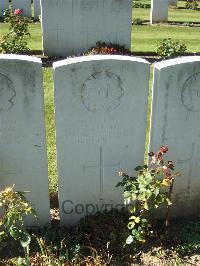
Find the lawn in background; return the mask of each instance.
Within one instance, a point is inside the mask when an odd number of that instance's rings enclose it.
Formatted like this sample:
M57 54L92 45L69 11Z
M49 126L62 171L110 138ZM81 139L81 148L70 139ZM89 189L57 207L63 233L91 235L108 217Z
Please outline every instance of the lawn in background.
M133 25L132 30L132 41L131 50L134 52L155 52L157 46L162 39L167 38L172 38L178 40L180 40L185 43L188 48L188 52L196 53L194 52L200 52L200 27L176 26L172 26L159 24L157 25L143 25L141 26ZM29 39L28 44L30 49L36 51L40 54L42 53L42 41L41 28L39 23L34 23L29 25L31 35L31 39ZM8 29L8 25L1 22L0 27L0 35L4 34ZM200 12L199 10L199 15L200 16ZM200 17L199 18L200 22Z

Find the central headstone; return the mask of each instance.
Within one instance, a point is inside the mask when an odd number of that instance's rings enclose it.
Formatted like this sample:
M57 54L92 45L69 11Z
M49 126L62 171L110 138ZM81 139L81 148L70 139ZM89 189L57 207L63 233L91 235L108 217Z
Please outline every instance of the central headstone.
M144 158L144 151L148 92L149 64L144 60L131 57L121 56L91 56L64 60L54 64L55 96L57 139L57 156L59 175L59 192L61 223L68 225L76 223L80 218L86 214L113 208L118 208L123 202L121 189L115 187L121 178L117 173L122 170L132 174L136 165L143 164Z
M95 46L98 41L123 45L127 48L130 48L131 42L131 29L132 7L132 0L41 0L42 16L43 44L43 50L44 54L54 56L65 56L84 52L93 46Z

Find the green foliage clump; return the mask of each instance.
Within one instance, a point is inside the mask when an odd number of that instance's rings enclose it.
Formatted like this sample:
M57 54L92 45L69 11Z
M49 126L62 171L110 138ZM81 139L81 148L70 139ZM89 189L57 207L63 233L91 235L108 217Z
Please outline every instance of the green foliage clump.
M18 192L14 190L14 186L10 186L5 188L4 190L0 191L0 211L3 215L0 219L0 249L6 246L6 242L10 236L17 241L19 241L22 247L27 251L31 240L31 238L29 234L26 230L24 226L24 216L29 214L33 214L36 218L36 215L30 204L26 199L24 195L25 192Z
M137 171L137 176L132 177L123 172L118 173L123 177L123 180L116 185L123 187L124 193L124 198L129 206L130 215L129 219L128 228L131 232L126 241L127 245L132 243L137 244L138 242L142 243L146 243L146 238L154 235L154 223L153 214L155 210L161 205L165 204L167 206L166 221L166 228L169 224L169 207L172 203L171 202L171 196L173 188L174 181L174 177L180 174L177 173L172 176L171 170L174 170L174 165L172 161L168 161L167 164L164 164L164 154L167 153L168 149L166 146L162 146L159 151L155 155L153 152L149 153L150 159L151 157L150 165L139 166L134 169Z
M133 1L133 8L145 8L143 9L151 8L151 4L147 3L145 3L137 1Z
M8 33L1 36L0 37L0 52L3 53L14 53L12 54L27 53L29 50L25 37L29 37L31 36L28 29L28 25L30 21L28 18L22 16L23 12L22 10L18 9L14 11L14 13L10 10L6 10L4 13L5 18L4 22L8 23L9 25L9 31Z
M185 4L186 9L198 10L198 2L195 0L187 0Z
M171 40L173 39L169 38L167 39L162 40L157 49L157 53L161 58L166 59L167 59L179 56L184 55L187 50L187 46L179 41Z

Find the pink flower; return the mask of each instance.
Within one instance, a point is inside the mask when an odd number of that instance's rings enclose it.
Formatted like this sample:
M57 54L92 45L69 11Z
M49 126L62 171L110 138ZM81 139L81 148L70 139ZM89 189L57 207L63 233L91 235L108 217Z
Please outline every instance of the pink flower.
M14 11L14 15L19 15L23 14L23 10L21 9L17 9Z
M160 151L162 153L167 153L168 151L168 147L166 146L161 146Z

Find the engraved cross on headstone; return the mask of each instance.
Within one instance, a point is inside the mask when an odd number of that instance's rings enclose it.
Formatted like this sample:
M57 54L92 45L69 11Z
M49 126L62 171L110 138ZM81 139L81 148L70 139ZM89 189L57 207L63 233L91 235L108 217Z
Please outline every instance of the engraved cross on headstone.
M195 143L192 143L192 147L191 154L190 158L182 160L178 160L177 162L178 164L185 163L189 163L189 169L188 178L188 182L187 187L189 191L190 188L191 180L193 172L194 163L200 162L200 158L195 158Z
M104 163L104 151L102 146L100 146L99 151L99 164L97 165L93 165L85 166L84 164L83 168L83 172L84 170L85 172L86 168L97 168L99 169L100 187L100 200L103 200L104 188L104 172L105 168L107 168L118 167L118 171L120 171L121 167L121 166L120 162L115 163L108 165L110 164L106 165Z
M54 35L56 39L55 46L56 47L62 45L63 47L63 41L65 37L65 27L59 24L55 24L54 26L49 29L49 32L52 32L52 35ZM51 44L52 46L52 43Z
M9 170L4 170L0 169L0 190L2 190L5 185L3 181L4 178L5 180L11 176L11 177L14 176L21 174L21 171ZM13 183L12 183L8 185L13 185Z

